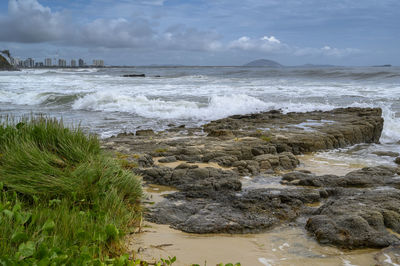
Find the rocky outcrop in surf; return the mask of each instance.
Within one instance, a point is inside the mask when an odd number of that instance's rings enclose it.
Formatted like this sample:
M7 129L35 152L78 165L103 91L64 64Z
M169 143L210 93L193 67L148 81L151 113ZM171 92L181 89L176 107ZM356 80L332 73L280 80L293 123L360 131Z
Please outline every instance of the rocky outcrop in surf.
M5 57L0 54L0 71L5 70L15 70L15 69L8 61Z
M132 169L143 176L145 182L173 187L180 190L167 196L165 200L151 207L147 217L150 221L166 224L183 231L195 233L238 233L259 232L286 222L294 221L301 216L308 217L306 228L322 243L327 243L349 248L386 246L397 243L400 223L400 211L396 209L399 185L396 175L399 171L395 168L371 168L354 171L344 176L316 176L306 171L293 171L282 176L280 186L275 188L251 188L242 186L242 179L268 179L282 171L292 171L300 164L296 156L303 153L336 148L340 148L359 143L378 143L383 127L380 108L342 108L324 112L292 113L284 114L279 111L273 111L255 114L233 116L211 122L198 128L173 127L163 132L147 134L122 134L104 141L103 146L128 156L123 157L140 167ZM390 192L382 192L381 187L390 188ZM390 193L391 197L384 199L384 193ZM350 211L358 205L363 205L355 211ZM387 227L395 233L386 232ZM351 229L354 224L361 227Z

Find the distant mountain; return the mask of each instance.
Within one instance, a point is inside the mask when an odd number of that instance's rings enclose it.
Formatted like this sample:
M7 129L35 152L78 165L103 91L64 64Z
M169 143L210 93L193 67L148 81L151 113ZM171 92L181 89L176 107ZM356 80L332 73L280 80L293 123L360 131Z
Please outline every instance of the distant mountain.
M305 65L301 65L297 67L304 67L309 68L307 67L311 68L318 67L318 68L325 67L327 68L332 67L338 67L334 65L324 64L303 64Z
M390 64L385 64L383 65L375 65L371 67L392 67L392 65Z
M248 63L243 66L258 67L273 67L277 68L279 67L283 67L282 65L277 62L271 60L265 59L258 59L260 60L255 60Z

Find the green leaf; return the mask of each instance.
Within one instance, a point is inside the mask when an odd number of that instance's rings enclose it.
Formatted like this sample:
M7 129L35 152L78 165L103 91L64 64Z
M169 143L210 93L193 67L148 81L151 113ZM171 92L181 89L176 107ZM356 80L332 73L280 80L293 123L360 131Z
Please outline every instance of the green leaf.
M104 232L102 232L98 231L100 232L95 232L92 240L97 241L103 242L107 240L107 234Z
M43 231L45 231L49 232L54 230L55 226L55 224L53 220L49 219L45 222L45 223L42 228Z
M23 225L28 222L32 215L32 214L28 212L23 212L25 213L21 213L21 221L20 221L22 225Z
M176 256L172 257L174 258L169 257L169 259L171 263L171 264L175 262L176 260Z
M64 255L62 255L56 256L58 257L54 260L56 264L56 265L60 265L68 259L68 255L62 254Z
M2 191L4 187L4 186L3 182L0 182L0 191ZM1 156L0 155L0 157L1 157Z
M79 229L77 234L77 238L81 241L88 240L89 238L89 233L88 233L82 229Z
M116 239L118 237L119 233L119 231L114 224L108 224L105 229L107 235L107 239Z
M36 264L39 266L46 266L50 265L50 259L47 257L42 259Z
M46 245L45 243L41 243L38 248L35 256L36 258L45 260L45 259L49 257L49 250Z
M13 212L9 210L3 210L3 213L10 219L12 219L13 216Z
M22 204L19 203L15 204L12 210L14 213L15 213L21 210L21 205Z
M49 205L50 207L59 205L61 202L62 201L58 199L54 199L49 201Z
M16 243L18 243L23 242L28 240L28 237L26 233L24 232L14 232L11 238L11 242Z
M19 245L18 252L20 253L20 257L19 259L21 260L25 258L31 257L35 252L35 244L33 241L29 241L24 243L23 243Z
M25 124L26 123L20 122L16 125L16 127L18 130L22 128Z

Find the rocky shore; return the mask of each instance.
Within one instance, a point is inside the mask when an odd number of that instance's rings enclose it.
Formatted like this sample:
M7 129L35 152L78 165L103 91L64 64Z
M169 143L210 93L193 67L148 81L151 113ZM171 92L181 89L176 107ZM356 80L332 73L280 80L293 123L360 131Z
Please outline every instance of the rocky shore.
M146 218L153 222L167 224L182 231L196 233L248 233L259 232L284 223L293 223L304 227L321 243L347 248L382 247L400 244L400 181L398 168L382 167L365 168L351 172L343 176L329 175L317 176L307 171L296 171L299 161L296 156L304 153L344 147L360 143L378 143L383 127L380 108L344 108L325 112L292 113L284 114L277 111L246 115L238 115L211 122L199 128L188 128L172 125L168 130L156 133L151 130L138 130L136 134L126 133L105 140L103 146L123 157L136 173L142 175L144 182L174 187L179 190L150 208ZM242 185L242 179L270 179L279 176L280 186L268 188L251 188ZM303 224L298 222L300 216L305 219Z

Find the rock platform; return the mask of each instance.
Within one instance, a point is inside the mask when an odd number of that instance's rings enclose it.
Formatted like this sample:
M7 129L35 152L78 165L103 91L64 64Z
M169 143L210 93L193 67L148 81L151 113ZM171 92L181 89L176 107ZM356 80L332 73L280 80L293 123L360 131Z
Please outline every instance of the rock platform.
M275 111L246 115L238 115L214 121L197 128L172 127L165 131L156 133L151 130L141 130L133 134L123 134L104 140L103 146L126 160L134 172L141 175L145 182L174 187L179 190L149 209L147 219L153 222L167 224L182 231L196 233L248 233L259 232L286 222L292 222L301 217L307 217L305 227L319 242L347 248L384 247L399 243L400 225L400 181L398 168L377 167L358 170L343 176L316 176L306 171L293 171L300 164L296 156L303 153L344 147L360 143L378 143L384 125L380 108L342 108L325 112L291 113L285 114ZM277 188L243 188L241 178L269 178L273 175L282 175L281 186Z

